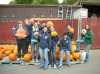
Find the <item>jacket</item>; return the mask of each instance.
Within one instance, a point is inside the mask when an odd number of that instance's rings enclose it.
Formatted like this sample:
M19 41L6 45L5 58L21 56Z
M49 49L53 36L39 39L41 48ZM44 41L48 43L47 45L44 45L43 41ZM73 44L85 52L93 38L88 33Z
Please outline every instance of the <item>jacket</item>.
M84 42L86 45L91 44L92 44L93 40L93 33L90 29L85 35L84 38Z
M67 37L66 41L63 37L60 41L60 45L59 45L61 50L71 51L70 46L70 39L71 38Z
M51 37L51 42L52 46L56 46L57 43L59 39L58 35L54 37Z
M74 34L69 32L68 30L65 30L64 33L67 33L71 41L72 41L73 37L74 37Z
M27 36L23 39L27 39L25 40L29 41L28 37L29 33L29 32L26 27L23 26L23 29L26 30L27 34ZM16 33L16 32L19 28L18 26L14 31L14 37ZM16 37L16 41L20 39Z
M37 39L39 43L39 47L43 49L47 48L50 49L51 47L51 38L49 34L48 35L48 31L47 33L44 34L43 32Z

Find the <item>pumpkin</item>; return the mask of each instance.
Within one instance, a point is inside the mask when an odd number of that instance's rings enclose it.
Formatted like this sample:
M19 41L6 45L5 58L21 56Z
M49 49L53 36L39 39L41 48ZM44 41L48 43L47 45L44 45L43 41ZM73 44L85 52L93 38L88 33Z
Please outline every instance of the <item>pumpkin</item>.
M9 60L11 61L15 61L16 59L16 55L13 53L9 55Z
M76 45L76 42L74 41L72 41L72 45Z
M29 54L25 54L24 56L24 60L25 62L29 62L31 59L31 55Z
M39 19L37 18L33 18L34 22L38 22Z
M3 47L4 46L0 45L0 49L3 49Z
M80 53L78 52L73 52L72 55L73 55L73 59L79 59L80 57Z
M88 32L87 31L86 29L82 29L82 32L81 30L82 35L84 35Z
M70 28L69 31L70 33L74 33L74 29L72 28Z
M0 54L0 60L4 59L3 58L3 54L1 52Z
M25 37L23 36L27 34L26 30L22 29L18 29L16 32L16 34L19 34L19 36L16 36L20 39L23 39Z
M56 54L59 54L60 52L60 50L58 46L56 46Z
M76 49L76 45L72 45L72 51L75 51Z
M53 26L53 22L49 21L48 21L46 25L49 29L51 26Z
M52 31L51 34L51 36L55 37L56 35L57 37L57 32L56 31Z
M6 57L7 56L9 56L12 52L8 50L5 52Z
M18 54L17 49L16 48L13 52L17 57Z
M70 55L70 59L72 62L73 59L73 55Z
M4 54L6 51L6 49L1 49L2 53Z
M31 53L31 49L28 49L28 53Z
M65 51L63 57L63 62L65 62L67 58L66 55Z

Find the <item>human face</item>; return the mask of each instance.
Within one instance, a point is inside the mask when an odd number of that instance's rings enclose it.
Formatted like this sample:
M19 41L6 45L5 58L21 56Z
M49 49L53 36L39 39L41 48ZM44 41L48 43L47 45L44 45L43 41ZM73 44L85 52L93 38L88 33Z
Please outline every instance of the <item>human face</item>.
M71 28L69 24L67 28L70 29Z
M43 32L46 33L47 31L47 27L44 27Z
M86 25L86 30L90 29L89 28L89 25Z
M54 27L52 25L50 28L51 31L54 31Z
M37 22L36 24L35 22L34 27L36 27L37 29L38 25Z
M27 20L25 20L25 24L28 25L29 23L29 21Z
M44 26L46 26L46 24L44 23L41 24Z
M67 37L67 35L64 35L64 39L68 38Z
M20 29L22 26L21 22L19 25Z

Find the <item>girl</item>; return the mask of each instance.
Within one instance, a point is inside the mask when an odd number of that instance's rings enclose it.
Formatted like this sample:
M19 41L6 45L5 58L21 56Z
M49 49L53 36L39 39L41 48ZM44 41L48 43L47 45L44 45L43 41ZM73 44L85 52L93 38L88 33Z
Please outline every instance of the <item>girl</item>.
M31 37L31 41L32 53L32 62L34 62L34 48L36 45L36 62L38 62L38 42L34 35L34 33L39 31L38 25L39 24L35 23L32 28L33 28Z
M40 66L39 70L40 69L44 68L44 70L48 69L48 52L51 47L51 38L47 31L47 27L45 27L44 26L43 31L39 37L35 37L37 38L39 42L40 52L40 56L41 60L40 58L41 62L40 60L41 63ZM44 61L44 59L45 59L45 60Z
M91 30L89 25L85 25L85 29L87 30L87 33L84 35L81 34L81 35L83 39L81 40L77 40L76 43L76 48L77 46L76 52L79 52L80 50L80 43L83 44L87 45L86 46L86 53L85 62L87 62L89 58L89 52L91 45L93 41L93 35L92 30Z
M54 37L52 35L51 38L51 44L52 44L51 48L49 52L49 69L51 67L52 63L52 55L50 54L53 54L53 64L55 69L56 67L56 45L58 41L59 40L58 35ZM50 29L52 33L53 30L54 32L54 27L52 25Z

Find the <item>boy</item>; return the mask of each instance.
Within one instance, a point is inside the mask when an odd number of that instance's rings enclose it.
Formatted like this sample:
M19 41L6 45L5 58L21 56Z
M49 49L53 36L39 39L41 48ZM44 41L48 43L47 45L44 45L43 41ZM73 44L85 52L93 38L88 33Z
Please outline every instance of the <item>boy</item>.
M68 33L64 33L63 36L63 37L60 41L60 50L61 48L60 57L60 62L58 68L59 69L61 69L63 64L62 62L63 58L63 55L65 51L66 53L67 58L66 62L67 66L70 66L70 55L71 51L70 46L70 38L68 37Z

